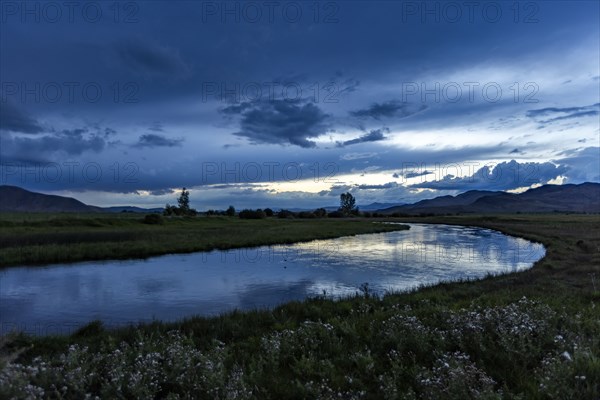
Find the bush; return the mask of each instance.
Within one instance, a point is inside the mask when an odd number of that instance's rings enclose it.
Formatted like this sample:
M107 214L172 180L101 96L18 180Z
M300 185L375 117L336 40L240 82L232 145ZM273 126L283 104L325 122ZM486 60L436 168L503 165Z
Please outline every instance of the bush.
M322 208L318 208L313 212L317 218L323 218L327 216L327 212L326 209Z
M291 211L283 209L277 213L277 217L280 218L294 218L295 216L295 214Z
M261 219L266 218L266 213L262 210L260 209L254 210L245 209L239 212L239 218L244 219Z
M269 208L265 208L267 209L264 209L264 211L267 217L272 217L274 214L273 210Z
M143 223L145 224L156 225L160 225L164 224L164 220L162 216L159 214L149 214L144 216Z
M332 211L334 212L330 212L328 215L329 218L340 218L344 217L344 213L340 211Z

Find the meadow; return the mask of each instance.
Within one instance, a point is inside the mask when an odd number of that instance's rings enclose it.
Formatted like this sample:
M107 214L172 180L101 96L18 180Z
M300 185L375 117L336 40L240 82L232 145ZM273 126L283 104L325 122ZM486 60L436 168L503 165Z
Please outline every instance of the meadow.
M405 399L594 399L600 398L600 215L510 215L401 218L396 221L458 224L490 228L545 244L547 255L526 271L471 281L446 283L381 297L373 296L365 285L356 296L335 302L321 297L285 304L274 309L231 313L212 318L193 317L176 323L156 323L111 330L94 321L68 337L33 337L18 334L3 338L0 378L0 398L133 398L280 399L284 398ZM322 223L342 224L346 222L326 220Z
M274 218L251 220L224 216L170 217L147 220L143 214L124 213L116 214L0 214L0 267L15 265L38 265L95 260L140 258L166 254L229 249L243 247L251 247L272 244L284 244L319 239L326 239L357 234L372 233L406 229L406 226L374 224L367 220L357 219L282 219Z

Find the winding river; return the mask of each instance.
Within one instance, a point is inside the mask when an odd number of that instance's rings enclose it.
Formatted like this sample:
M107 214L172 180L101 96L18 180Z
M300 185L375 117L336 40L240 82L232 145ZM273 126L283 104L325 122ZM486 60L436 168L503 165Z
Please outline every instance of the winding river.
M195 315L209 316L232 310L272 307L282 303L318 295L338 298L359 293L367 287L370 293L381 295L390 292L406 290L422 285L465 278L479 278L491 274L507 273L529 268L546 253L542 245L487 229L445 225L410 224L411 230L357 236L295 244L163 256L140 260L90 262L34 267L23 266L0 270L0 321L2 333L17 330L36 335L61 334L70 333L92 320L99 319L108 327L155 320L171 321Z

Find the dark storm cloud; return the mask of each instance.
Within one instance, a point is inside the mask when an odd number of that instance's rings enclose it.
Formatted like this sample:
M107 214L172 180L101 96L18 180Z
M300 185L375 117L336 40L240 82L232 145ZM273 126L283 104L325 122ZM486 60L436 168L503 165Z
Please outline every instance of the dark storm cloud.
M529 108L561 105L565 98L582 98L574 105L595 103L598 78L597 68L585 70L597 57L597 46L589 46L589 37L598 38L598 3L588 2L572 8L553 2L540 2L540 24L514 23L511 4L504 5L501 21L491 24L481 18L479 6L475 23L469 22L466 7L459 23L437 23L432 16L413 15L402 22L404 2L340 2L339 24L287 24L278 14L276 24L222 22L218 16L209 24L202 23L201 7L195 2L141 2L138 24L42 23L20 23L20 15L0 26L2 42L1 61L2 81L42 82L78 82L73 105L68 102L65 89L61 102L28 104L26 118L10 125L22 127L9 130L6 117L0 118L8 140L2 136L2 162L10 156L13 160L63 162L65 153L83 153L73 161L101 163L106 170L99 183L82 180L51 182L25 181L33 189L129 192L146 190L156 195L171 188L216 183L223 179L219 173L205 181L198 171L207 158L231 167L237 162L296 162L302 165L326 165L334 160L339 176L374 167L390 175L405 163L427 164L421 169L435 170L435 163L459 163L465 160L502 160L511 150L527 146L518 140L504 146L476 147L468 139L458 138L450 149L423 142L418 134L451 127L471 128L467 125L515 115L520 119L498 129L503 132L521 123ZM432 83L450 76L484 83L499 76L513 76L523 83L541 76L574 81L554 92L541 86L540 106L514 102L508 85L500 103L484 102L478 89L474 104L464 92L460 103L430 102L428 110L402 120L420 110L422 92L405 100L397 89L402 82ZM315 105L297 104L219 103L218 95L200 104L204 82L244 84L270 82L275 81L301 83L304 96L320 93ZM345 156L347 148L332 146L306 151L297 148L315 146L316 138L332 129L344 132L360 123L366 127L357 137L385 125L397 131L396 119L406 133L406 146L366 144L359 147L377 147L377 154L361 150ZM106 121L117 131L94 138L95 132L53 132L47 125L76 128L86 125L83 121ZM113 170L107 169L116 163L139 165L135 183L114 180ZM100 103L86 102L80 90L86 82L98 82L104 91ZM113 101L115 82L122 98L127 95L126 82L135 82L139 87L135 104ZM577 156L568 168L580 168L598 177L598 165ZM597 109L573 109L529 117L544 120ZM374 196L402 198L402 186L385 190L372 190ZM325 104L326 84L334 78L337 104ZM540 133L539 157L549 156L561 143L542 144ZM575 97L567 91L582 79L591 84ZM212 134L215 125L223 132L237 132L237 140ZM16 138L35 132L43 141L29 143ZM564 57L582 57L564 74ZM227 206L236 195L234 189L218 203ZM176 147L169 137L184 138L186 146ZM591 137L595 125L572 138ZM591 56L580 56L576 51L580 42ZM291 199L288 204L301 207L306 198ZM314 172L305 166L302 177L314 179ZM248 146L249 142L292 146ZM254 196L268 206L273 197ZM229 117L230 130L223 130L223 116ZM128 137L129 128L147 129ZM302 20L312 19L312 10L306 9ZM145 133L157 135L138 141L138 136ZM274 180L286 180L278 168ZM248 195L247 206L258 205ZM105 140L104 150L93 154ZM220 113L213 111L220 107L228 107ZM248 179L242 174L236 181Z
M138 141L135 145L135 147L141 147L139 148L148 147L174 147L182 145L183 139L174 139L168 138L164 136L155 134L145 134L140 136Z
M234 135L247 138L254 144L263 143L284 145L289 144L307 148L316 147L316 143L309 139L318 137L326 133L329 128L328 121L329 115L325 113L315 104L299 100L273 100L250 103L247 102L225 108L222 112L226 114L240 114L240 130L234 133Z
M177 77L186 76L191 72L191 68L182 58L178 50L170 47L147 41L139 40L127 40L116 45L116 51L121 61L132 70L138 72L142 72L149 75L161 75Z
M3 156L17 159L25 157L41 160L54 153L61 153L71 155L79 155L87 151L98 152L102 151L105 147L106 143L102 135L94 133L89 133L87 129L81 128L82 129L65 130L48 134L38 137L33 138L27 137L10 137L3 139Z
M36 134L41 133L43 129L36 120L27 115L26 113L19 109L13 104L7 101L3 101L0 104L0 131L30 134Z
M373 103L368 108L349 112L351 116L362 118L372 118L379 121L382 118L405 118L428 108L426 105L415 105L396 100L392 100L381 103Z
M509 190L524 187L528 187L534 184L545 184L549 181L558 177L566 172L567 168L561 165L556 165L550 162L542 163L531 162L521 163L512 160L508 162L499 163L494 166L485 166L474 172L471 176L461 177L456 177L452 175L447 175L440 180L415 184L409 186L415 188L423 188L441 190L458 190L462 191L471 190Z
M383 132L389 133L389 128L382 128L380 129L373 130L366 134L354 139L349 140L342 142L337 142L337 147L342 147L362 143L369 142L373 142L385 140L387 138Z

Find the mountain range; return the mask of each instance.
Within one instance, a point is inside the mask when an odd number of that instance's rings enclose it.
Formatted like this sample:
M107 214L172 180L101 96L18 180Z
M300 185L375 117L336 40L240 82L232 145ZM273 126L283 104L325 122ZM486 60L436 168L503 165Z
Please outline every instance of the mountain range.
M395 213L413 215L428 214L469 213L504 213L527 212L567 212L600 213L600 183L587 182L582 184L546 185L517 194L500 191L487 191L473 190L454 196L442 196L409 204L374 203L358 207L363 211L377 211L384 214L391 214ZM162 212L163 208L153 208L149 209L131 206L109 207L99 207L85 204L73 198L32 192L19 187L3 185L0 189L0 212L96 212L100 213L135 212L145 213L152 212ZM337 209L337 207L324 207L328 209Z
M55 195L50 195L29 191L16 186L1 185L0 188L0 212L67 212L90 213L100 213L140 212L144 213L153 212L162 212L163 208L154 208L148 209L130 206L104 207L99 207L85 204L82 202L73 198Z
M501 191L485 191L473 190L454 196L442 196L427 200L423 200L416 203L383 209L379 211L386 214L398 213L414 215L419 214L475 213L504 213L527 212L567 212L600 213L600 184L587 182L582 184L546 185L528 190L522 193L509 193Z

